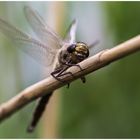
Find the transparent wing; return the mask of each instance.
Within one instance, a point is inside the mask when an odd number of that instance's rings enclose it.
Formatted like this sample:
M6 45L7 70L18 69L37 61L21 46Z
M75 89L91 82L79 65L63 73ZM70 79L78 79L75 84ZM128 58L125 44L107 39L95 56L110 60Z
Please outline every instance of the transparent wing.
M45 43L49 44L47 45L51 47L61 48L61 47L63 43L62 39L47 25L43 19L39 14L38 12L32 9L30 8L32 7L25 6L24 9L25 15L29 23L39 39Z
M89 49L93 48L94 47L98 44L99 44L99 40L94 41L90 46L89 44Z
M54 59L54 57L56 54L57 49L52 49L47 45L45 45L40 42L36 40L30 36L24 33L11 25L7 22L0 18L0 32L1 32L14 41L19 44L21 45L17 48L23 49L22 50L31 56L39 62L47 66L51 65Z
M92 56L96 54L97 53L96 46L97 45L99 44L99 40L95 40L93 43L88 46L90 52L90 56Z
M76 32L77 24L77 20L75 20L77 19L73 20L66 33L66 35L64 40L69 43L71 43L69 44L75 43L76 37Z

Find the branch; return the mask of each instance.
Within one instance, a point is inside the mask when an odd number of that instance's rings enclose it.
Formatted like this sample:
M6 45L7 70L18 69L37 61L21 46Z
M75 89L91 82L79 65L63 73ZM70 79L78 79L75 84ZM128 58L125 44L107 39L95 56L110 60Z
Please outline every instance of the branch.
M113 48L108 50L104 50L93 56L85 60L78 64L82 67L83 71L79 71L81 70L77 67L72 67L67 70L70 71L74 74L74 77L73 77L69 75L62 77L63 80L67 82L71 82L81 77L105 66L110 63L140 50L140 35L137 36ZM66 83L62 83L56 80L52 77L51 76L46 79L39 82L27 88L21 92L19 94L8 101L0 105L0 122L7 118L13 114L18 110L20 109L34 100L40 97L65 85L66 85Z

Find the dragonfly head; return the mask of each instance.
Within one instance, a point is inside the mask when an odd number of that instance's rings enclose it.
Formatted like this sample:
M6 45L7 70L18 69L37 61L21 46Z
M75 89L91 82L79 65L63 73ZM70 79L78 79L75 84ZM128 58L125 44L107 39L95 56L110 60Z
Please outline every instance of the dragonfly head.
M82 61L88 57L89 55L89 51L88 47L85 43L81 42L77 42L77 43L70 45L67 49L68 53L70 53L72 57L71 58L73 62L77 63Z

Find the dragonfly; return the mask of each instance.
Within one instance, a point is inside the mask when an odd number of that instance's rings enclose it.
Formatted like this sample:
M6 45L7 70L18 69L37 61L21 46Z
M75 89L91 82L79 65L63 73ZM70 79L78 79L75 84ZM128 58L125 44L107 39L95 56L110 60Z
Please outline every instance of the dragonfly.
M6 21L1 18L0 19L0 32L7 36L8 37L13 41L18 44L20 44L20 49L21 49L40 63L41 63L47 67L49 75L51 75L57 80L63 83L64 82L66 82L61 79L61 77L68 74L68 75L75 76L70 72L66 72L67 69L73 66L79 67L80 71L82 69L78 63L88 58L89 54L89 49L97 44L97 42L94 43L88 46L86 43L82 42L76 42L76 36L77 20L73 20L67 31L67 32L64 38L61 37L46 24L45 20L41 17L37 11L28 6L25 6L24 9L25 16L27 20L31 26L38 39L35 38L21 31ZM27 130L29 132L33 132L43 113L53 93L53 90L42 97L40 97L40 99L37 105L33 114L31 122L28 127ZM82 82L85 83L86 81L85 76L81 77ZM70 83L67 83L69 88Z

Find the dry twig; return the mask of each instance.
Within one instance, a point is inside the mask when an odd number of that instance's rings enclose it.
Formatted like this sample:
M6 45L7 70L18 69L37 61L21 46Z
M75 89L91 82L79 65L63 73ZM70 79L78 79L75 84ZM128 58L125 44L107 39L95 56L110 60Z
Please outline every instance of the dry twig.
M87 59L79 64L83 69L83 71L81 71L76 67L72 67L67 71L71 71L74 74L75 78L72 77L67 75L68 76L64 76L63 79L64 80L68 82L74 81L74 80L103 67L112 62L128 55L138 51L139 49L140 51L140 35L139 35L113 48L108 50L104 50L93 56ZM52 77L51 76L46 79L39 82L27 88L20 93L19 94L8 101L0 105L0 122L4 120L6 118L15 113L15 112L34 100L46 94L51 91L55 90L65 85L60 82L56 80Z

